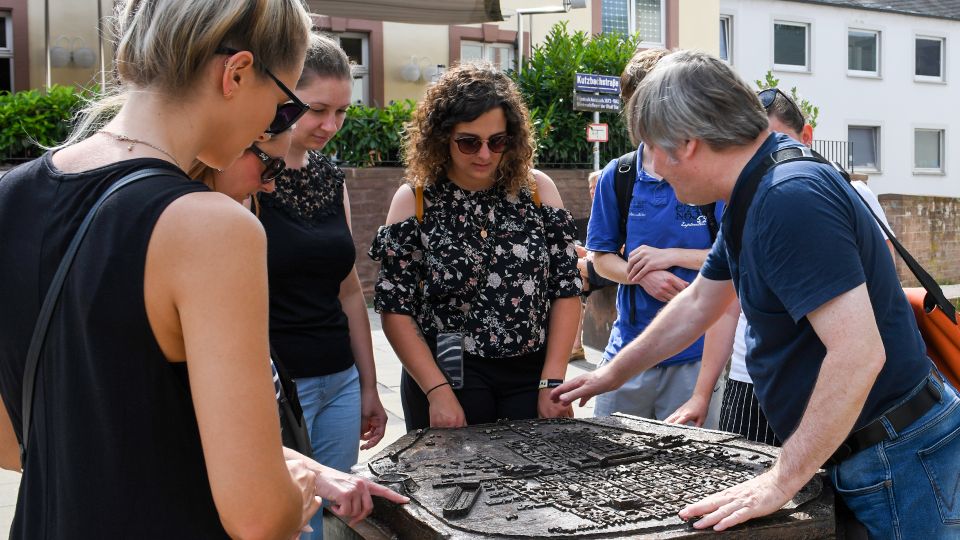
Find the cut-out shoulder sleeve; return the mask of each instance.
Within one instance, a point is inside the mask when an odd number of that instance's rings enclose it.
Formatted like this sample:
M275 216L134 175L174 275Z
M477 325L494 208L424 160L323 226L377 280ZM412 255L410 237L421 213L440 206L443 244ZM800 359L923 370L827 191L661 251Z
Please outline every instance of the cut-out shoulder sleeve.
M424 265L424 256L420 225L413 216L397 223L380 227L367 254L374 260L381 263L375 290L374 305L377 312L384 312L405 314L415 317L418 303L417 296L422 278Z
M547 298L552 299L581 295L582 283L577 264L577 257L574 245L574 240L576 236L576 228L572 215L564 209L543 205L541 209L543 217L546 244L549 251L550 263Z

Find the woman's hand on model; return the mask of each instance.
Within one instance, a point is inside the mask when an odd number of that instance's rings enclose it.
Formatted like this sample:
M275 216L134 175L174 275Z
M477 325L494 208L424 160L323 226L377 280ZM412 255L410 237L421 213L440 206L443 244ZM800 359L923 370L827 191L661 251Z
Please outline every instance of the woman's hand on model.
M463 427L467 425L463 409L452 389L448 384L433 391L428 397L429 403L430 427Z
M302 505L302 518L300 531L308 532L312 530L309 525L309 521L320 508L322 500L317 495L317 489L316 487L318 476L305 460L299 459L286 459L286 465L294 483L299 489L301 495Z
M378 392L374 388L369 390L361 390L361 432L360 439L365 442L360 446L361 450L366 450L374 447L381 441L384 435L388 417L386 412L379 398Z
M344 473L334 469L318 464L312 465L316 473L316 494L330 503L329 510L348 521L351 526L367 517L373 509L372 496L379 496L398 504L406 504L410 499L385 487L358 476Z
M571 404L564 405L552 399L550 389L540 389L538 397L538 418L573 418L574 414L573 409Z

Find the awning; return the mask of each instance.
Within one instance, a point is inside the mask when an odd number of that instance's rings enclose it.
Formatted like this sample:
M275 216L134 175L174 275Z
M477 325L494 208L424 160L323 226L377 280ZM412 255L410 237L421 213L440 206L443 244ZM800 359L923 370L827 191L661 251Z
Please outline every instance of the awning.
M312 13L335 17L408 23L441 25L478 23L502 21L503 17L501 13L499 0L308 0L307 4Z

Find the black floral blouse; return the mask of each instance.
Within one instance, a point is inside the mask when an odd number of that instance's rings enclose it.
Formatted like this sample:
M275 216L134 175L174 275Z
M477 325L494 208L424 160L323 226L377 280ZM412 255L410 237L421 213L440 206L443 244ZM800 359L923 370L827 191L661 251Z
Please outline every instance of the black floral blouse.
M434 339L439 332L464 332L466 352L487 358L499 358L531 353L542 348L546 342L550 302L554 299L580 295L581 286L574 243L576 232L573 218L566 210L535 204L528 190L512 196L499 186L480 192L465 191L446 179L424 189L425 209L422 224L414 217L380 228L369 251L369 256L382 263L374 297L377 312L408 314L415 319L425 337Z

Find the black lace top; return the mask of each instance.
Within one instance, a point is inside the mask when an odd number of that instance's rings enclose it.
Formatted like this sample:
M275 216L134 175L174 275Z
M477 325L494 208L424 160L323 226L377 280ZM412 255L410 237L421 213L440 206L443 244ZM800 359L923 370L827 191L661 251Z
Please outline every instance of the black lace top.
M343 196L344 172L320 152L308 152L308 160L304 167L297 169L286 168L276 181L276 190L272 193L260 193L259 198L262 205L282 209L293 216L306 221L316 221L343 211Z
M414 317L425 337L433 338L440 332L464 332L466 352L489 358L508 357L538 351L546 342L550 300L580 295L581 287L573 241L576 234L573 218L566 210L535 204L528 190L512 196L499 187L481 192L465 191L446 179L424 189L425 210L422 224L414 217L379 229L368 254L381 263L375 298L376 311L407 314Z
M308 156L308 162L302 169L286 169L277 180L276 191L271 194L260 194L262 206L260 218L267 235L267 252L270 310L270 339L279 359L293 378L317 377L340 372L352 366L354 361L349 334L349 322L339 300L340 284L353 270L356 253L344 210L344 173L321 154L312 151Z

